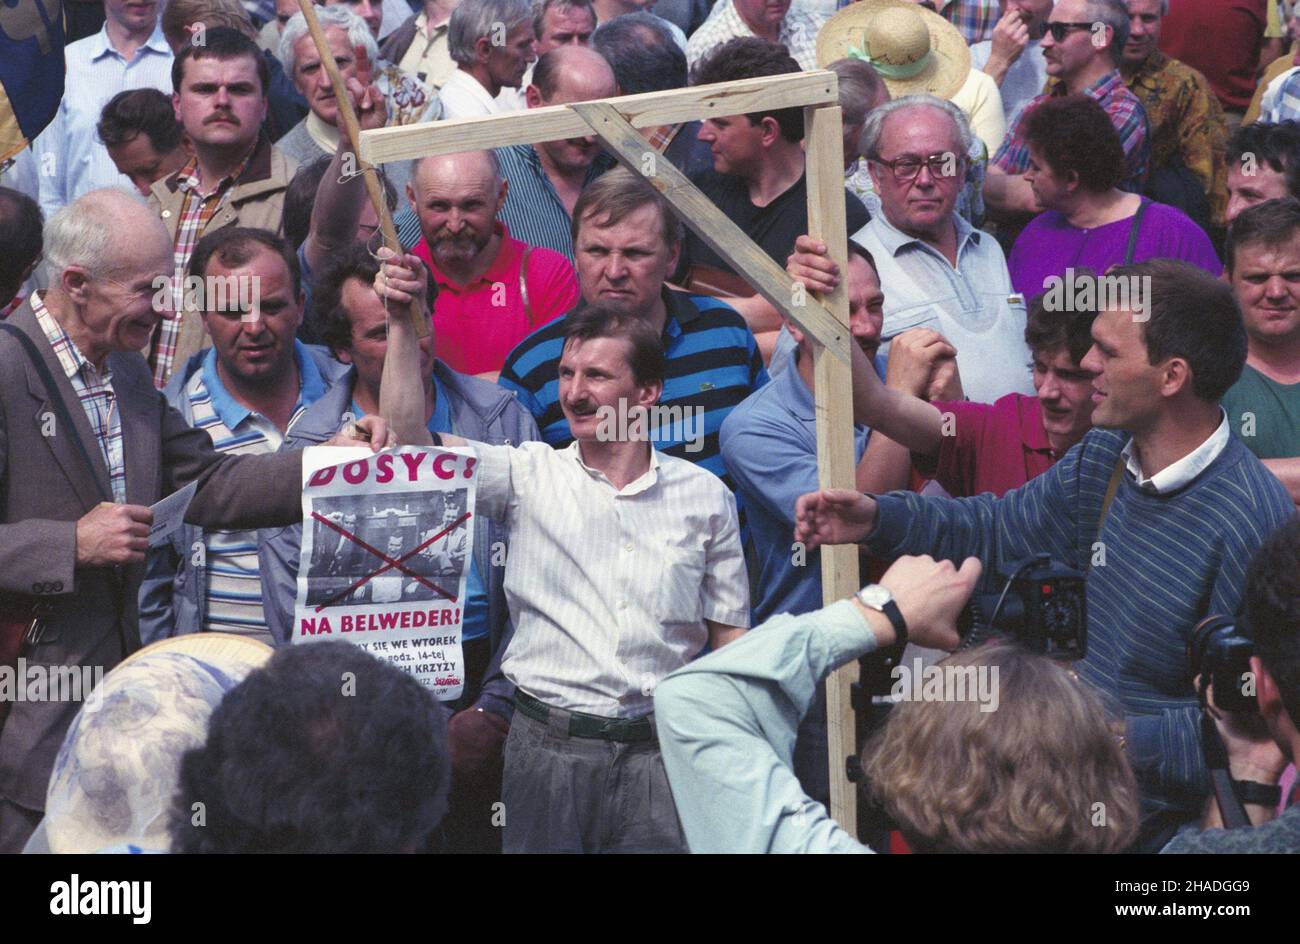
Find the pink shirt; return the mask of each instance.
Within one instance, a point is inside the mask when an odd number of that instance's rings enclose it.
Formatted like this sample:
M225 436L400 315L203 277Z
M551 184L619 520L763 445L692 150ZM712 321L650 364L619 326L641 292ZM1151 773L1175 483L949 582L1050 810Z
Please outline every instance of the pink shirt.
M927 463L916 462L918 470L937 481L954 497L972 496L988 492L1000 496L1048 470L1055 461L1042 422L1041 408L1037 397L1011 393L991 404L967 402L938 402L934 404L943 414L953 414L952 426L954 435L943 437L934 469L926 468Z
M511 237L503 222L495 224L503 240L497 256L481 277L467 286L452 282L434 265L426 239L421 239L412 250L430 269L439 289L433 313L437 356L454 370L471 375L499 371L513 348L532 331L566 313L578 302L579 292L575 271L563 254L544 247L532 247ZM528 255L523 281L527 293L521 292L521 265L526 251Z

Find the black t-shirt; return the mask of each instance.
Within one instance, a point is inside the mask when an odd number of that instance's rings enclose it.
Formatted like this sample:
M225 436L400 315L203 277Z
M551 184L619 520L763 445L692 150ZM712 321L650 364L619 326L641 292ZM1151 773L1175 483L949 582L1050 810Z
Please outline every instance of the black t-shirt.
M750 201L747 183L740 177L720 174L710 168L690 176L692 181L718 208L744 231L782 268L793 251L796 238L808 232L806 175L802 175L796 183L765 207L757 207ZM683 260L679 270L679 276L693 263L733 272L732 268L692 232L688 231L683 248ZM850 236L869 222L870 214L860 200L846 190L846 231Z

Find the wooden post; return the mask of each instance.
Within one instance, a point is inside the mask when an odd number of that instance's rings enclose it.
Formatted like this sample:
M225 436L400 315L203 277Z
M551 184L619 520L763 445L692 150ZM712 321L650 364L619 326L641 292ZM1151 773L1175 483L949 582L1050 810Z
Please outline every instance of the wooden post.
M821 300L843 328L844 357L835 357L825 344L814 341L815 400L819 487L855 489L855 457L853 422L852 381L847 345L854 343L848 331L847 245L841 109L836 105L804 108L809 233L827 244L832 260L838 265L842 278L836 290ZM827 679L827 711L831 814L848 832L856 835L856 790L846 777L845 759L856 751L855 720L850 698L851 686L858 676L857 662L850 662ZM858 550L855 545L824 546L820 552L824 605L848 598L859 589Z
M321 62L330 79L338 108L340 134L346 134L358 162L358 172L362 175L369 199L377 215L386 246L399 254L402 250L391 214L388 209L382 187L371 165L360 157L360 127L343 79L339 72L324 32L317 17L312 0L298 0L300 9L303 14L311 37L321 58ZM416 311L413 306L408 316L418 337L428 336L429 329L423 312Z
M841 117L834 73L818 71L528 110L517 114L455 120L436 124L362 131L359 151L372 161L382 162L596 134L621 163L651 180L686 224L814 342L819 480L821 487L855 488L855 468L847 294L844 283L827 297L798 298L788 275L660 154L649 173L641 163L651 148L635 129L707 117L740 114L777 107L805 107L809 232L826 242L842 273L847 269ZM844 759L856 750L849 687L856 676L856 663L839 670L828 682L828 725L830 758L831 813L848 832L856 834L856 796L845 775ZM820 551L825 602L846 598L859 587L856 546L831 546Z

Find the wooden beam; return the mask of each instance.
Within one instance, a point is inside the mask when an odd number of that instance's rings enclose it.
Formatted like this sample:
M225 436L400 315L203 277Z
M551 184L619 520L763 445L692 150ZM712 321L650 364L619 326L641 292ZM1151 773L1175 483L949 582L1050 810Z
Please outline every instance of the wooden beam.
M784 271L675 167L653 149L610 101L594 101L567 105L582 117L610 152L635 173L643 174L667 199L683 222L779 311L806 333L822 342L849 370L847 319L841 322L793 282ZM843 187L841 183L840 214L843 219Z
M341 135L345 136L354 151L359 151L360 127L343 79L338 69L324 31L317 17L313 0L297 0L308 30L331 84L336 100ZM400 255L402 249L384 193L377 176L359 153L358 170L362 177L371 204L377 215L386 246ZM426 337L430 331L424 312L418 311L413 303L405 314L418 339Z
M852 381L847 346L853 342L848 331L847 260L841 109L836 105L804 109L809 233L827 244L832 260L837 264L843 277L836 290L820 299L843 329L842 357L832 357L830 347L814 343L815 404L819 487L854 489L856 463L853 424ZM856 660L835 671L827 680L827 713L831 814L844 829L856 835L857 800L854 786L846 779L844 759L856 752L856 723L851 701L851 687L859 675ZM824 604L846 599L859 589L858 548L854 545L823 546L820 553Z
M587 123L569 107L561 105L487 117L458 119L362 131L359 157L375 164L437 155L586 136L591 134ZM832 72L820 71L762 78L600 100L586 104L612 104L635 128L652 127L710 117L741 114L778 107L792 107L837 102L836 78Z

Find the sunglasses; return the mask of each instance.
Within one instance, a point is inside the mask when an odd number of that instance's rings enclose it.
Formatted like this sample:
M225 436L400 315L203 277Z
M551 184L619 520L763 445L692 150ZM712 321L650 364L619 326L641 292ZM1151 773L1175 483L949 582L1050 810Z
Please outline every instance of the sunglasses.
M1095 24L1091 22L1068 22L1060 21L1047 23L1046 28L1055 42L1063 42L1070 33L1077 30L1084 30L1091 31Z

